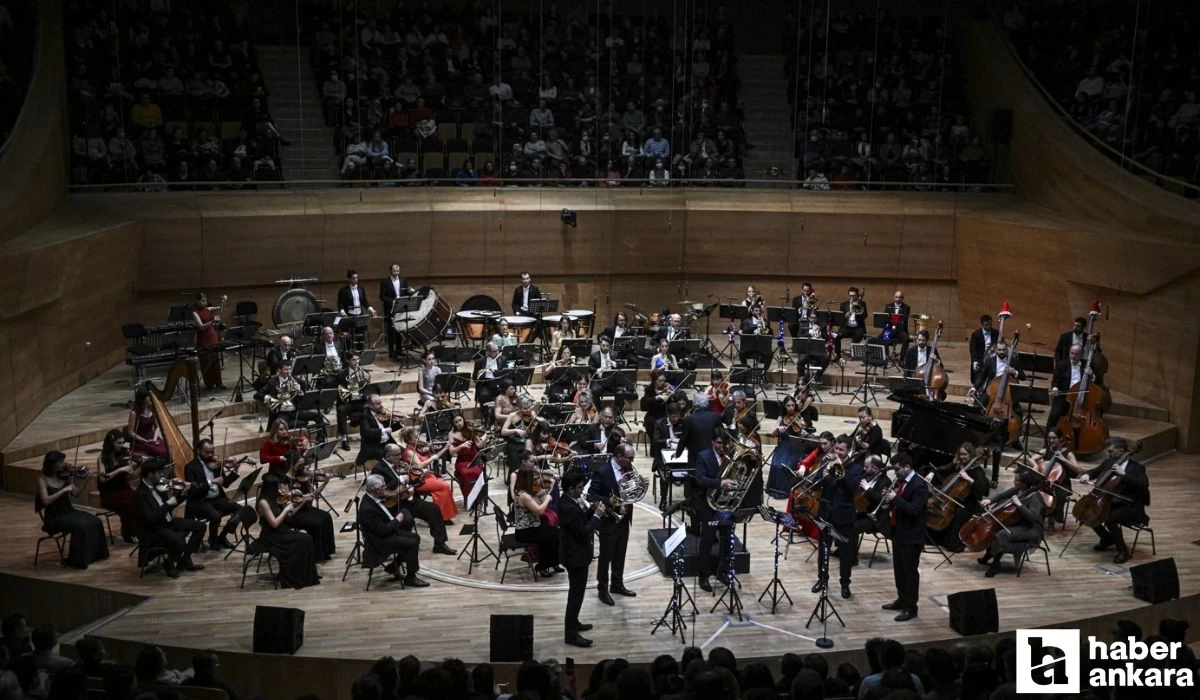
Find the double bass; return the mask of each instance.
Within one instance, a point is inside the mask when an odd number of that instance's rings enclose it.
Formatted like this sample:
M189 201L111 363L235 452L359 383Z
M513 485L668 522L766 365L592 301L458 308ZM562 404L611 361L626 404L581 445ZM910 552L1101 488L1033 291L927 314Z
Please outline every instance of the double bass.
M1130 450L1120 459L1114 459L1107 470L1100 474L1092 483L1092 490L1078 499L1072 509L1072 515L1084 526L1097 527L1103 524L1107 519L1114 500L1132 500L1123 494L1122 476L1116 473L1115 467L1126 457L1132 457L1142 449L1142 445L1139 441L1134 448Z
M1095 383L1088 370L1091 369L1096 343L1093 333L1094 322L1100 314L1099 302L1094 302L1089 313L1087 336L1089 340L1080 380L1069 389L1072 400L1071 411L1060 418L1056 426L1064 438L1077 454L1093 454L1100 451L1109 435L1109 430L1103 419L1102 407L1107 405L1108 397L1105 388Z
M937 358L937 344L943 332L944 324L940 319L930 344L930 348L927 362L923 372L923 381L927 397L932 401L937 400L945 400L947 387L949 382L947 373L941 363Z
M1019 434L1020 430L1020 420L1013 408L1012 393L1010 383L1011 373L1007 372L992 379L986 388L988 400L984 415L995 423L1007 423L1007 435L1011 438ZM1017 356L1017 350L1020 335L1019 331L1014 333L1013 339L1008 352L1008 367L1011 368Z

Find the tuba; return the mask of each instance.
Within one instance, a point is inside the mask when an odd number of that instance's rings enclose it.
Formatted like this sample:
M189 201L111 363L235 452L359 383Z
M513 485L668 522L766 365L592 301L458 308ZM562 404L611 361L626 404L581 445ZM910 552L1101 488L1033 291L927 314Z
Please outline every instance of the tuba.
M370 381L370 372L360 367L358 367L348 373L347 386L338 386L338 392L339 398L343 403L347 403L354 399Z
M730 441L725 450L726 465L719 477L722 481L728 479L736 482L736 487L727 491L719 488L709 490L706 499L709 507L718 512L726 512L736 510L752 487L756 476L761 472L762 461L752 441L738 433L730 435Z
M276 394L265 396L264 401L269 410L273 412L279 411L282 405L292 400L302 392L299 382L293 377L289 375L287 378L279 381Z

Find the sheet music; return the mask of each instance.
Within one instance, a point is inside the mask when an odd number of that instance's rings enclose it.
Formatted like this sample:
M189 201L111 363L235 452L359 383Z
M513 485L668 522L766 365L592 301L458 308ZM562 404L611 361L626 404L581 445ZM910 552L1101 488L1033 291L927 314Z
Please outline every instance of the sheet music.
M669 557L686 538L687 534L686 529L686 525L681 525L672 533L664 543L664 556Z
M486 484L486 473L481 473L477 479L468 497L467 506L467 510L471 510L474 506L477 499L483 491Z

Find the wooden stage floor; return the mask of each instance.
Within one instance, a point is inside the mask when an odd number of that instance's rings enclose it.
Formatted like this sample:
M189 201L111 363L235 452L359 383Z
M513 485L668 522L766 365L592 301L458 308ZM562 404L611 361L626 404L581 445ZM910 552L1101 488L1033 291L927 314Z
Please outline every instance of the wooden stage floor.
M597 643L588 650L563 646L561 632L566 583L563 577L535 582L515 558L503 586L491 560L469 572L466 559L431 554L431 540L422 524L422 575L433 584L425 590L403 590L385 577L364 593L366 571L354 568L342 583L343 563L354 543L354 533L338 533L336 558L324 567L322 585L301 591L277 591L251 571L245 589L239 589L241 557L199 556L207 568L174 581L157 572L140 579L128 545L117 544L108 560L83 571L63 569L50 559L33 568L33 548L39 532L28 495L0 495L0 572L146 596L144 602L98 623L88 634L110 639L236 652L249 652L255 605L293 606L306 610L303 656L370 660L384 653L419 653L425 660L453 656L472 662L488 658L488 615L533 613L535 621L534 653L538 658L572 656L584 664L619 655L636 662L648 662L661 653L678 653L682 643L664 630L649 634L668 602L672 581L659 575L647 551L647 528L662 526L651 495L636 510L626 566L626 583L639 594L606 608L590 589L580 618L597 626L587 635ZM952 565L935 568L941 558L927 553L921 562L921 615L901 625L879 607L895 597L890 558L881 549L871 567L869 541L854 572L852 600L832 599L846 626L832 625L827 632L839 651L859 647L871 636L886 635L907 643L955 638L948 626L947 596L957 591L995 587L998 596L1001 630L1054 625L1145 606L1131 595L1128 566L1113 566L1110 553L1091 552L1096 536L1084 529L1059 559L1073 527L1049 535L1051 577L1037 556L1020 578L1007 572L988 580L970 553L954 557ZM810 592L817 568L807 545L797 542L780 563L779 574L793 602L774 613L757 600L772 578L772 528L757 518L748 528L751 572L741 577L744 620L709 611L716 600L690 585L700 613L688 622L687 641L703 647L727 646L741 658L776 657L784 651L811 652L821 629L804 626L819 598ZM1193 545L1199 457L1168 452L1151 460L1152 518L1158 553L1154 557L1147 537L1139 541L1131 566L1167 556L1177 560L1182 596L1200 592L1200 547ZM124 409L112 405L128 397L128 368L117 368L49 407L4 453L28 463L51 441L69 440L124 423ZM1114 416L1115 424L1173 442L1173 427L1165 422L1165 411L1119 396L1125 416ZM246 406L235 406L217 421L218 442L226 424L245 447L261 439ZM826 395L818 428L846 432L854 415L847 396ZM338 529L350 517L340 513L361 482L353 478L333 481L327 490ZM468 538L458 533L467 520L460 514L451 530L450 545L461 550ZM495 549L497 536L491 515L480 520L487 542ZM962 368L966 350L946 344L948 361ZM956 395L965 391L965 371L953 373ZM640 450L635 467L649 475L650 459ZM206 419L222 404L201 400ZM491 483L493 498L504 501L502 485ZM413 395L401 396L402 414L413 405ZM1001 474L1001 489L1011 483L1011 471ZM883 393L881 415L889 412Z

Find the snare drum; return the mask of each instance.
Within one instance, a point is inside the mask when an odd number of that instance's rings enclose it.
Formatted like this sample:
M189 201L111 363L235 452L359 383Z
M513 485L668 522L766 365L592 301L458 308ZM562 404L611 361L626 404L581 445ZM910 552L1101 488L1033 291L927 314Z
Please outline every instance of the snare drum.
M460 311L456 315L462 337L470 341L483 341L485 338L487 322L487 317L478 311Z
M577 325L577 337L583 338L592 336L594 329L594 311L583 309L570 309L565 313L574 319Z
M532 337L537 323L537 319L533 317L523 316L502 316L501 318L508 323L510 332L516 337L519 343L524 344L529 342Z

